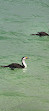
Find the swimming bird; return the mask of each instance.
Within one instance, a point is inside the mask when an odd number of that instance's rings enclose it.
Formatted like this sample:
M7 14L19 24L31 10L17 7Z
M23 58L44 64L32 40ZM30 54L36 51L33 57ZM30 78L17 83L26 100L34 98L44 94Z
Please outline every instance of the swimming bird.
M22 65L21 65L17 63L13 63L6 66L0 66L1 67L8 67L12 69L13 70L16 68L26 68L27 66L25 62L26 59L28 59L28 57L22 57L21 61L22 63Z
M33 35L37 35L41 37L42 36L49 36L49 34L48 34L45 32L39 32L36 34L30 34Z

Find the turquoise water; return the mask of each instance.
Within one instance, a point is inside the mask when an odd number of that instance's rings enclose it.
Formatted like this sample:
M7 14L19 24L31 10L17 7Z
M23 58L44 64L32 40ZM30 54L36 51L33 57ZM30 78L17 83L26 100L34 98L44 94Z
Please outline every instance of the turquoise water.
M0 68L0 111L49 111L49 37L47 36L43 37L35 36L31 36L32 33L36 33L41 31L45 31L45 32L49 33L49 0L12 0L0 0L0 65L7 65L11 63L16 62L21 64L21 58L24 56L26 56L30 58L27 60L26 61L28 67L26 68L28 69L19 69L11 70L8 68Z

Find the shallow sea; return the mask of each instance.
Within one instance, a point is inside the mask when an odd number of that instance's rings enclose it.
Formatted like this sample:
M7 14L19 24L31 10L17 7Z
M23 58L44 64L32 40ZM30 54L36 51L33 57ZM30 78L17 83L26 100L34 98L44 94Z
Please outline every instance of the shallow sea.
M0 68L0 111L49 111L49 37L47 36L43 37L35 36L30 35L33 33L36 33L41 31L45 31L45 32L49 33L49 0L0 0L0 65L7 65L14 62L22 64L21 63L21 58L24 56L30 57L28 58L30 59L26 60L27 67L28 65L27 69L19 69L11 70L8 68Z

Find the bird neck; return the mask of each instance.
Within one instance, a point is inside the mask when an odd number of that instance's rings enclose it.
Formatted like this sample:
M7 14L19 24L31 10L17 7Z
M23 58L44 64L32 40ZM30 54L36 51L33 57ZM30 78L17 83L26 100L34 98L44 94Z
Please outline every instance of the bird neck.
M27 67L27 66L24 59L23 61L22 59L22 64L26 69Z

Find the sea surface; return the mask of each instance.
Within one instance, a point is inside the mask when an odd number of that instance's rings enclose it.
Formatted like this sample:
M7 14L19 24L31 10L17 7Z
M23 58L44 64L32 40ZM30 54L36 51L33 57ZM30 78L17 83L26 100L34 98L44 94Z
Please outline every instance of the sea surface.
M0 67L0 111L49 111L49 37L47 36L43 37L35 36L30 35L33 33L36 33L42 31L49 33L49 0L0 0L0 66L2 65L7 65L14 62L15 63L20 63L21 65L21 58L25 56L29 57L30 58L26 60L27 68L25 69L18 69L12 70L9 68L2 68Z

